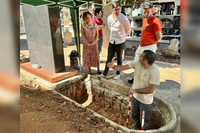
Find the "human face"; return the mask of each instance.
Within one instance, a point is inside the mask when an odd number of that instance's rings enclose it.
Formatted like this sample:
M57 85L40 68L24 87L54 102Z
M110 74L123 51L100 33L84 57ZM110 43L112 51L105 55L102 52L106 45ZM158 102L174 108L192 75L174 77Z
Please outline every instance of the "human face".
M92 22L92 20L91 15L87 14L86 21L88 23Z
M101 17L102 13L102 11L99 11L99 13L97 13L97 18Z
M153 16L152 11L152 9L150 8L148 9L143 9L144 14L145 18L149 19Z
M139 57L139 61L143 66L147 60L142 57L146 54L144 53L142 53Z
M119 6L116 7L112 9L115 15L118 16L119 15L121 11L121 7Z

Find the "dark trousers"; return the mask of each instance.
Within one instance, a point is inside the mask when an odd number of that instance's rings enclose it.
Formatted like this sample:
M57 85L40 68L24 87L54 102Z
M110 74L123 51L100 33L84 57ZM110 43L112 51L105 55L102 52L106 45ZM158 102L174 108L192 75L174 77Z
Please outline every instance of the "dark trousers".
M132 96L131 104L131 108L132 116L134 120L134 126L136 130L141 130L142 118L142 111L145 111L144 126L144 130L148 130L150 129L150 125L151 111L151 104L144 104L140 102Z
M110 43L109 44L108 50L108 54L106 63L103 75L106 76L108 74L109 68L107 67L107 63L112 61L112 60L114 56L115 52L117 52L117 65L122 65L122 54L125 46L125 42L120 44L115 44L115 41L114 44ZM117 71L116 74L120 74L120 71Z

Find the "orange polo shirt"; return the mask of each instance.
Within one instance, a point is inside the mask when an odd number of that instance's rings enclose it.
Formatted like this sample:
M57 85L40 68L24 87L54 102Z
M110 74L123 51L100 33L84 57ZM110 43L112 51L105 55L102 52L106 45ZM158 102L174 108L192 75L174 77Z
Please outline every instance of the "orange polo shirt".
M181 16L181 17L180 28L182 28L184 26L185 22L185 13L189 12L188 11L188 5L187 0L183 0L179 1L181 2L180 10L181 14L180 12Z
M156 37L156 36L155 32L162 31L162 26L160 21L157 17L153 16L152 18L148 19L144 18L142 24L142 32L140 44L141 47L150 45L155 44L157 44Z

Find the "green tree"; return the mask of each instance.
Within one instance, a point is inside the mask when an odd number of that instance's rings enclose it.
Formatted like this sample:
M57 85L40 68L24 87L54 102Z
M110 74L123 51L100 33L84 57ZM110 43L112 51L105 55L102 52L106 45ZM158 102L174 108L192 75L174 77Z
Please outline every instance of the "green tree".
M145 3L143 1L145 0L119 0L122 7L123 6L127 8L129 7L133 8L133 10L140 8L142 3ZM93 3L88 3L82 6L84 8L89 8L87 9L91 8L92 4ZM102 4L102 0L95 0L94 3L97 3ZM94 7L97 8L102 8L102 6L100 5L95 4ZM112 2L112 0L106 0L106 3Z

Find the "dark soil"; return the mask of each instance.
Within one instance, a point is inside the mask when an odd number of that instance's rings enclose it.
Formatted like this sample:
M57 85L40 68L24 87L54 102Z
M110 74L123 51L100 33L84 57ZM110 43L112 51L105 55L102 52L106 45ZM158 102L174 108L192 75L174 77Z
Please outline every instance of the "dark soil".
M128 110L128 105L124 107L123 107L121 102L113 98L106 95L105 94L105 93L102 94L97 92L93 92L93 102L87 107L94 111L103 116L122 126L124 126L126 127L127 116ZM130 113L130 116L128 126L130 127L134 127L134 121Z
M91 112L79 107L75 106L75 104L68 101L60 97L60 95L53 94L53 93L49 91L33 90L21 86L20 97L20 132L23 133L77 133L81 133L79 132L86 133L112 133L117 132L117 130L110 126L110 124L106 122L101 118L94 116Z

